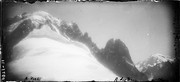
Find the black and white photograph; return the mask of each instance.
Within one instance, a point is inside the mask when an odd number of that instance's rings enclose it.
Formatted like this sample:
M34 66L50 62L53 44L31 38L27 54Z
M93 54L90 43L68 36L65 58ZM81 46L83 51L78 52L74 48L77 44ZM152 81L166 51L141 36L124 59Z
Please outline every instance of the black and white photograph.
M174 21L176 17L174 11L176 10L169 2L143 2L139 1L121 2L88 2L58 1L40 2L38 1L32 4L31 3L13 2L6 2L2 3L2 23L1 32L2 30L1 39L1 81L74 81L120 81L124 82L153 81L174 82L178 82L179 74L179 69L178 60L176 57L175 40L175 34L176 31L174 23L178 21Z

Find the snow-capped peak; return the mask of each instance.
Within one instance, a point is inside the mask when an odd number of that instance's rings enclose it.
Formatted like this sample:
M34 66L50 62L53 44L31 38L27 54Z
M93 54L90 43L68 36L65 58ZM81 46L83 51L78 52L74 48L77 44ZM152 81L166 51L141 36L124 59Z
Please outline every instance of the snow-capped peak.
M162 63L169 62L171 63L175 60L168 57L166 57L166 56L159 53L157 53L152 55L149 57L149 58L143 61L141 61L136 64L137 69L140 71L145 72L148 67L153 67L157 65L160 65L158 66L162 67Z
M172 59L171 59L159 53L154 54L152 56L153 58L157 58L160 63L160 61L165 62L170 61L171 62L174 60Z
M52 29L53 29L58 33L59 32L57 28L54 27L59 27L61 25L61 21L63 21L59 19L54 17L48 13L43 11L36 11L38 12L30 13L25 13L18 16L22 19L22 20L16 23L12 24L9 28L9 32L11 32L15 30L19 24L20 24L26 20L31 20L32 24L36 25L35 26L35 28L39 28L39 25L43 24L41 25L50 24Z
M152 56L152 57L157 58L160 60L164 62L167 62L169 60L167 59L166 58L164 55L158 53L153 55Z
M43 11L40 11L32 13L32 15L28 17L32 20L34 21L32 22L44 23L49 22L55 25L60 26L61 22L61 20L52 16L48 13Z

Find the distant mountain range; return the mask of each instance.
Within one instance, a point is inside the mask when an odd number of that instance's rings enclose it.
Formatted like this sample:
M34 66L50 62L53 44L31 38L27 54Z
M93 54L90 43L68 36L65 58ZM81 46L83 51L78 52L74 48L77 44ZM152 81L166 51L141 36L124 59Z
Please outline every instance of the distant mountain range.
M148 80L160 79L171 81L176 80L177 76L176 75L176 71L178 68L177 69L177 64L176 62L177 60L169 58L161 54L157 54L159 53L155 54L151 56L147 59L143 61L141 61L137 63L136 64L137 69L141 72L142 72L148 76Z

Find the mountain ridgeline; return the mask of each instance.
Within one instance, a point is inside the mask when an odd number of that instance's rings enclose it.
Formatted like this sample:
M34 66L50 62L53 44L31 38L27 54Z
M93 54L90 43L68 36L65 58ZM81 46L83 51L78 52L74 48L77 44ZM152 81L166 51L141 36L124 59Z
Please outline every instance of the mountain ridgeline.
M126 78L128 77L139 80L147 80L147 79L146 75L138 71L133 62L129 53L128 49L124 43L119 39L113 40L115 39L112 39L108 40L107 44L106 44L105 48L101 49L98 48L96 44L92 41L90 36L89 36L87 32L86 32L83 34L80 30L77 24L76 23L72 23L72 25L68 25L65 21L62 24L62 29L60 30L72 40L78 41L83 43L86 44L96 58L100 62L104 65L110 69L115 73L120 76L122 76Z
M14 45L18 44L22 39L26 38L30 33L36 29L38 29L42 28L42 24L47 24L52 27L50 28L53 32L51 33L51 34L46 33L42 33L40 34L45 35L51 38L55 38L55 39L62 36L72 41L77 41L86 45L90 50L94 57L106 67L113 71L116 74L121 77L121 76L126 78L129 77L133 79L140 80L147 80L147 78L145 74L138 71L133 62L129 53L129 51L125 44L119 39L113 40L115 39L110 39L107 43L105 47L106 48L99 49L96 45L91 39L87 32L83 34L76 23L72 23L70 24L65 21L62 21L47 14L46 13L40 14L40 16L44 16L45 19L48 19L41 24L41 22L40 22L33 19L37 19L39 17L34 17L28 18L31 14L23 13L24 14L15 17L8 20L3 23L3 50L3 54L7 54L2 58L5 59L7 63L13 60L12 51L14 47ZM54 32L60 33L58 37L54 34L52 33ZM7 25L12 25L13 23L13 27ZM40 13L36 13L34 14L38 14ZM18 20L18 23L14 23L17 22ZM18 27L15 26L18 25ZM39 31L34 31L37 32Z

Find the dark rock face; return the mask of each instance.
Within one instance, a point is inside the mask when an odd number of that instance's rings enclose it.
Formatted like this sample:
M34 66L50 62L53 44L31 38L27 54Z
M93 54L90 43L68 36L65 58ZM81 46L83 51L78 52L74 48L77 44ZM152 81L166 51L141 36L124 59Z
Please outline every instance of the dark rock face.
M147 80L146 76L142 73L138 71L134 65L134 63L133 63L129 53L128 49L122 41L118 39L117 40L111 39L107 42L107 43L104 49L102 49L98 55L100 55L99 57L102 62L109 68L114 71L117 75L125 77L129 77L133 79L140 80Z
M2 45L2 51L4 55L2 55L2 57L5 61L6 65L5 63L5 68L9 68L7 67L7 63L8 63L13 60L12 55L13 47L23 39L35 28L32 27L36 27L32 24L31 20L26 20L21 23L18 27L19 28L12 27L8 25L12 25L12 24L24 19L26 17L15 16L15 17L10 19L3 22L3 30ZM6 77L9 78L9 74L7 73L10 71L5 70L6 72ZM17 80L17 77L13 77L16 78ZM23 13L22 16L24 15Z
M12 60L11 57L11 52L13 51L11 51L14 45L16 44L23 39L32 31L34 26L33 25L31 22L31 20L26 20L21 24L19 25L17 29L15 29L11 32L8 32L8 30L4 30L3 39L3 51L4 49L3 53L5 54L9 54L5 56L4 57L7 63L8 62L11 60ZM12 28L7 28L10 29Z

